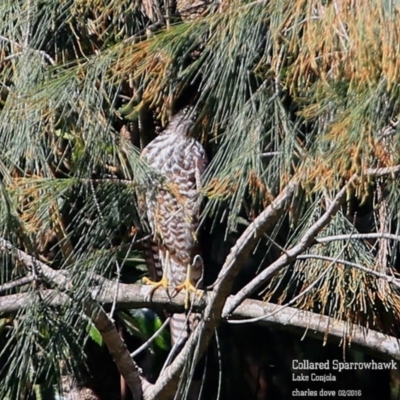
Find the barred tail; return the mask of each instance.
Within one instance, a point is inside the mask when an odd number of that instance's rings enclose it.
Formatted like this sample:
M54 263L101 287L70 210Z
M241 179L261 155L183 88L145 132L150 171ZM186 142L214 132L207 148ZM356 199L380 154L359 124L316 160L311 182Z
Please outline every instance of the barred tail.
M154 281L158 281L162 279L163 271L162 266L159 254L159 248L155 242L151 239L148 239L143 242L143 246L144 256L147 267L149 271L150 279Z
M186 341L191 333L196 327L201 317L201 314L191 312L190 310L185 310L186 312L172 315L170 323L170 329L172 345L178 344L178 346L183 345ZM203 287L202 283L203 267L202 261L200 256L197 256L191 266L185 265L171 258L169 268L169 282L171 286L175 287L182 284L190 270L190 281L199 288Z
M178 348L185 343L188 338L190 334L196 327L200 319L200 314L192 313L189 315L185 313L179 314L173 314L170 321L170 329L172 345L178 344Z

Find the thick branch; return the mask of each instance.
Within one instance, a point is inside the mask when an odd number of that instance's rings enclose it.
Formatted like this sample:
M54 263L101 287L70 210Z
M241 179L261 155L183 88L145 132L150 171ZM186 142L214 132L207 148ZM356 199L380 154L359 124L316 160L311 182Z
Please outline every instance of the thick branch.
M154 309L164 310L165 309L171 312L184 312L183 300L185 299L185 293L179 293L171 299L171 297L168 289L157 289L152 296L151 302L148 300L149 290L149 286L145 285L114 283L110 282L101 286L89 289L91 298L105 307L111 306L115 299L119 307L128 308L145 308L150 306ZM30 304L29 300L33 292L26 292L4 296L0 296L0 314L15 313ZM39 293L46 303L54 307L66 306L75 300L70 296L57 290L44 289L35 291L35 294ZM193 304L193 311L196 312L203 310L206 304L207 292L202 298L198 298L196 304ZM119 293L115 296L117 289Z
M342 341L344 334L350 343L362 349L379 357L390 357L400 360L400 345L398 339L373 330L353 325L349 323L322 315L285 306L281 306L256 300L246 299L232 314L229 321L245 323L249 319L258 319L255 324L263 326L274 326L280 329L294 332L303 336L306 329L307 334L320 339L335 342ZM117 303L119 308L140 308L144 306L171 311L184 311L185 294L179 294L171 300L167 289L159 288L154 294L151 304L147 301L148 287L134 284L119 284ZM24 293L0 297L0 314L14 313L29 304L31 293ZM70 297L55 290L44 290L40 292L46 303L53 307L64 307L73 301ZM103 289L97 288L91 291L95 301L102 303L105 308L112 305L115 296L116 284L111 284ZM184 353L177 355L181 359L185 359L196 346L195 337ZM207 293L196 307L196 311L200 311L206 307L210 297ZM156 386L147 390L144 399L150 399L152 394L158 392ZM167 380L170 375L174 373L175 369L168 370L163 379ZM98 328L105 330L101 327L109 325L107 321L100 321ZM225 302L228 308L234 299L231 295Z
M39 272L47 279L62 288L68 283L68 279L66 275L63 271L56 271L49 267L47 265L36 258L28 254L23 251L18 249L14 246L8 241L0 237L0 250L9 253L14 254L15 258L22 262L26 266L35 270L39 269Z
M374 356L400 360L400 344L397 338L372 330L326 316L306 311L303 311L290 307L279 306L269 303L248 299L236 308L231 317L236 320L252 318L259 318L264 315L267 316L262 320L258 320L256 324L266 326L273 326L303 335L305 329L307 334L325 341L341 342L345 336L348 343L360 348ZM231 303L235 300L232 295L227 301L227 307L232 307Z
M93 322L100 333L116 364L120 373L124 378L132 392L132 396L134 400L142 400L143 388L150 384L140 375L140 370L131 357L129 352L125 344L121 338L118 331L115 326L114 323L100 307L92 303L91 308L87 308L86 312Z
M33 277L31 276L25 276L27 277L22 277L13 281L0 285L0 294L4 292L8 291L15 288L29 284L33 282Z
M3 296L0 296L0 315L12 314L17 313L21 309L23 309L31 304L32 292L25 292L27 293L22 293ZM36 290L35 294L42 296L42 300L47 304L55 307L59 307L67 305L71 303L71 298L65 294L61 293L56 290Z
M373 177L380 177L388 175L394 175L400 173L400 165L396 165L396 166L389 167L375 168L367 168L364 172L363 170L363 175L366 176L367 175Z

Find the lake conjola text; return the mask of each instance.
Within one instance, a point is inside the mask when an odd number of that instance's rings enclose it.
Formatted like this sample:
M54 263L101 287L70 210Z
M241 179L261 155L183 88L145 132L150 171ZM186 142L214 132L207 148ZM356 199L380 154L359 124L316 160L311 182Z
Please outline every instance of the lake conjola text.
M307 360L292 360L292 370L305 370L326 371L331 370L340 372L347 370L386 370L397 369L397 362L393 360L389 362L377 362L373 360L366 362L345 362L337 360L328 360L324 362L314 362ZM330 375L331 374L326 374L322 376Z
M292 376L292 381L309 382L331 382L336 381L336 376L330 373L326 374L322 374L312 373L308 375L301 373L293 373Z

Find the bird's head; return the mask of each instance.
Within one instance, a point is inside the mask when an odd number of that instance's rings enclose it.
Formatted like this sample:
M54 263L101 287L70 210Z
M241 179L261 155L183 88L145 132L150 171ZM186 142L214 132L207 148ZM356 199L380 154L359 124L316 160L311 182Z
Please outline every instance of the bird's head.
M187 137L190 131L193 127L195 123L195 116L194 116L191 108L184 108L172 116L166 128L163 132L163 134L169 134L171 135Z

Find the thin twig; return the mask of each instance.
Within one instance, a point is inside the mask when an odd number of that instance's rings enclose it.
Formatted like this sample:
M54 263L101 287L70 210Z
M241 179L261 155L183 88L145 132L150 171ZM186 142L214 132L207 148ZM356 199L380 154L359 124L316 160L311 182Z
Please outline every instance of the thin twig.
M264 157L272 157L276 155L282 154L282 152L278 151L272 151L270 152L262 153L261 156Z
M393 118L389 122L389 124L388 124L379 130L377 134L377 141L381 141L385 138L392 135L396 132L397 126L399 125L400 121L400 113Z
M138 348L133 352L130 354L132 358L136 357L139 354L144 350L148 348L151 344L161 333L169 323L171 318L172 317L168 317L164 322L160 328L145 342Z
M5 57L3 60L6 61L16 58L20 57L22 55L26 53L23 52L19 52L17 53L11 54Z
M375 168L367 168L363 173L363 175L367 175L373 177L381 177L387 175L392 175L396 174L400 172L400 165L396 165L396 166L389 167Z
M26 5L27 9L27 15L26 22L27 20L25 36L24 41L24 46L23 46L26 50L29 46L29 41L31 34L31 0L28 0Z
M11 86L6 85L4 82L0 81L0 85L5 88L9 91L10 91L12 90Z
M368 274L373 275L380 279L382 279L400 288L400 280L394 277L371 269L363 266L362 265L345 260L341 259L337 259L335 263L346 265L360 270ZM318 259L326 261L330 261L335 260L331 257L314 254L304 254L298 256L297 259Z
M156 29L165 24L161 21L158 21L137 32L135 35L133 35L128 38L124 39L123 43L133 43L139 38L148 32L152 32Z
M26 46L22 45L19 43L4 36L0 35L0 41L5 41L18 47L22 49L31 51L39 53L41 56L48 60L51 65L56 65L56 63L54 59L48 54L44 51L25 47Z
M400 235L397 235L385 232L379 232L377 233L366 233L348 234L332 235L328 236L316 237L315 241L319 243L327 243L335 241L347 240L351 238L352 239L384 239L391 240L400 241Z
M28 267L38 267L38 273L43 275L44 277L62 288L67 284L67 278L63 271L56 271L47 266L46 264L24 252L18 249L14 246L8 241L3 238L0 238L0 251L2 251L13 254L20 261Z

